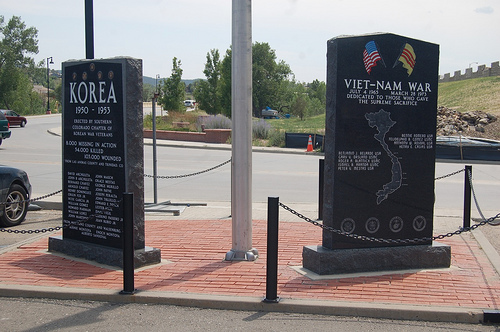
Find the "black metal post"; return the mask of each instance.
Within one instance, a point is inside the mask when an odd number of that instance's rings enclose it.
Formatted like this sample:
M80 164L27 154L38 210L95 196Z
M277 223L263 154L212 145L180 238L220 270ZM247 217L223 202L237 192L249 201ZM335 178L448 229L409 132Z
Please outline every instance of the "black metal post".
M124 239L123 248L123 280L124 288L119 294L134 294L135 291L134 286L134 257L133 214L133 193L123 193L123 241Z
M465 184L464 189L464 204L463 223L463 227L466 228L470 227L471 221L471 187L470 180L472 177L472 166L466 164L465 169L465 175L464 180Z
M86 52L86 59L94 59L94 40L93 17L93 0L85 0L85 30Z
M53 59L53 57L49 57L45 60L47 60L47 105L46 114L51 114L50 105L50 70L49 66L50 64L54 64ZM50 59L50 63L49 61Z
M158 203L157 188L157 148L156 125L156 108L157 94L155 91L152 101L152 128L153 150L153 186L154 194L153 192L154 197L153 201L155 205L156 204Z
M320 158L319 163L319 188L318 209L318 220L323 220L323 207L324 187L324 164L325 160Z
M266 296L263 302L271 303L275 303L279 302L279 297L277 296L278 270L278 240L279 198L277 197L268 197L268 218L267 241L267 259L266 282Z

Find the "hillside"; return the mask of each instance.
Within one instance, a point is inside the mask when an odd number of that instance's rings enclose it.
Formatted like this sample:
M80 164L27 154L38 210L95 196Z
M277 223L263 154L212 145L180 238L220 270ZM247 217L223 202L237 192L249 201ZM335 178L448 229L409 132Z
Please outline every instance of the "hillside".
M476 110L498 114L500 113L500 76L495 77L489 77L452 82L442 83L439 84L438 99L438 106L443 106L454 109L461 112L472 111L476 111Z
M146 76L143 76L143 83L152 85L154 87L156 83L158 81L154 78ZM200 79L187 79L189 80L184 79L182 80L186 85L186 86L192 83ZM157 80L159 81L162 80L165 78L161 78Z
M500 119L500 77L489 77L465 80L454 82L440 83L438 94L438 106L455 110L461 113L480 111L494 116L498 119ZM484 132L479 132L475 130L466 131L461 135L468 136L495 139L500 141L500 120L497 120L487 125Z

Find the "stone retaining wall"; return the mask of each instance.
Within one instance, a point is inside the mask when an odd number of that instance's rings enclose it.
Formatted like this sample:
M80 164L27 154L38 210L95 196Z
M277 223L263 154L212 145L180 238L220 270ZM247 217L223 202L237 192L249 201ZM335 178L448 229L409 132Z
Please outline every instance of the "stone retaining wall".
M215 143L226 143L231 135L231 129L205 129L205 132L192 132L176 131L172 131L156 130L156 138L165 140L186 141L196 142ZM153 135L152 130L148 130L144 129L144 138L152 138Z

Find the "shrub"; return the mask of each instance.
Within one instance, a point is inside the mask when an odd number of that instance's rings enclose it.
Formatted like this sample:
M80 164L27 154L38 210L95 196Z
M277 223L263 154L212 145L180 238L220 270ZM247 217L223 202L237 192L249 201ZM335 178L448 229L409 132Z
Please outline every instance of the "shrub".
M271 125L263 119L260 119L256 121L253 121L252 125L252 129L253 139L267 139L269 135L269 133L271 129Z
M270 131L269 136L269 146L284 147L285 147L285 131L283 131L274 129Z
M232 123L230 119L223 115L218 114L220 115L199 116L197 120L196 126L198 130L198 131L202 131L203 127L205 129L231 129Z

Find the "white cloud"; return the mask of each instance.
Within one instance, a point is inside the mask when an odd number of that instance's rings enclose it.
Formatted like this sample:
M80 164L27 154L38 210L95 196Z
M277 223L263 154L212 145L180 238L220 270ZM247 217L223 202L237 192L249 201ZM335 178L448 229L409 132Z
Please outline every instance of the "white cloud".
M488 6L489 7L485 7L477 8L475 10L476 13L485 14L491 14L495 11L494 10L493 8Z

